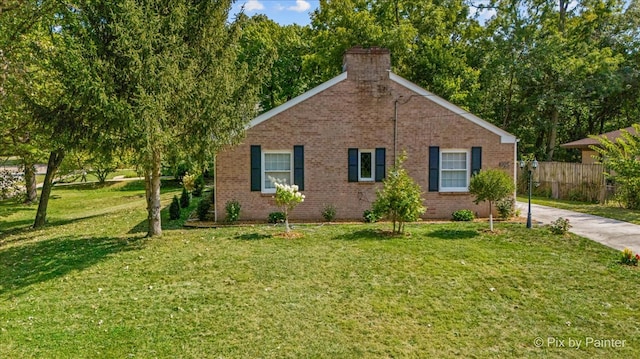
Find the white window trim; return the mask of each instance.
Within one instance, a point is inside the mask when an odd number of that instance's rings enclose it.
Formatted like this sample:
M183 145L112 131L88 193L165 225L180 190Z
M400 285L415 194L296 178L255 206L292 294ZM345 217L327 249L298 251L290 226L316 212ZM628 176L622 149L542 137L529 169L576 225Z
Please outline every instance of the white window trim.
M289 184L293 184L293 151L289 150L263 150L261 156L261 193L272 194L276 192L276 188L268 188L270 189L265 188L266 173L265 158L267 154L290 154L290 168L289 172L290 172ZM286 172L285 170L281 172Z
M445 149L440 151L440 157L439 161L440 165L439 172L439 192L468 192L469 188L470 176L470 151L465 149ZM466 187L446 187L442 185L443 179L443 171L446 172L447 170L443 168L443 154L448 154L451 153L466 153ZM454 171L459 171L458 169Z
M371 149L358 149L358 181L361 182L373 182L375 179L375 150ZM371 177L369 178L365 177L361 177L361 154L363 153L370 153L371 155L371 171L370 169Z

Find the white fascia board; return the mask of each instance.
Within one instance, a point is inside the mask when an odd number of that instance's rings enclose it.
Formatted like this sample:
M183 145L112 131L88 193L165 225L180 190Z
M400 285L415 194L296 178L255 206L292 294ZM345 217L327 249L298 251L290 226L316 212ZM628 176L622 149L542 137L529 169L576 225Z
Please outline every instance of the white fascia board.
M263 122L280 113L285 111L323 91L339 83L347 78L347 73L343 71L343 73L294 98L260 115L249 122L246 128L247 129L251 128Z
M476 124L492 132L501 137L501 143L516 143L516 137L513 135L486 121L459 107L432 93L405 79L393 73L390 73L390 79L395 82L405 87L423 97L445 108L462 117L467 119Z

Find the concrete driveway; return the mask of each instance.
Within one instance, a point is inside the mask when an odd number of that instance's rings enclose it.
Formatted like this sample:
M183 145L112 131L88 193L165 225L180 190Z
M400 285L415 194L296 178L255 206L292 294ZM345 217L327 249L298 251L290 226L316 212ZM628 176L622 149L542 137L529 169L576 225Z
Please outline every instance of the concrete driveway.
M615 249L621 250L625 248L630 248L636 253L640 253L640 226L626 222L565 210L539 205L532 204L531 208L533 224L548 224L560 217L569 219L571 226L570 232L598 242ZM527 212L528 204L524 202L517 202L517 207L521 209L521 216L526 218Z

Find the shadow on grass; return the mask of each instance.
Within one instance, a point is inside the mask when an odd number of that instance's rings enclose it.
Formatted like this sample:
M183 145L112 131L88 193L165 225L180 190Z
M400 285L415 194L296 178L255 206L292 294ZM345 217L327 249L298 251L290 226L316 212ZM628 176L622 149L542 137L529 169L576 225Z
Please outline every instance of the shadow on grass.
M248 234L243 234L235 236L234 239L251 241L254 240L258 240L269 239L273 237L273 236L269 234L255 233L246 233Z
M2 230L0 230L0 235L4 236L17 235L24 233L27 233L34 230L32 226L33 226L35 218L34 214L34 218L18 220L6 223L6 227L4 222L3 225ZM44 227L38 229L38 230L50 227L64 226L65 225L80 221L95 218L103 215L101 214L94 215L67 219L47 219ZM0 247L4 244L0 239Z
M382 231L378 229L364 229L357 231L351 232L338 235L332 238L334 240L344 240L348 241L359 240L387 240L395 238L400 238L405 236L403 235L395 235L390 232Z
M5 249L0 249L0 271L3 275L0 280L0 294L10 293L15 294L25 291L27 287L61 277L72 271L83 270L103 260L116 253L142 249L144 242L140 239L125 239L105 237L92 238L70 237L60 237L51 239L13 246Z
M470 230L448 229L440 229L435 231L427 233L429 237L433 237L441 239L468 239L473 238L479 236L479 233L475 230Z

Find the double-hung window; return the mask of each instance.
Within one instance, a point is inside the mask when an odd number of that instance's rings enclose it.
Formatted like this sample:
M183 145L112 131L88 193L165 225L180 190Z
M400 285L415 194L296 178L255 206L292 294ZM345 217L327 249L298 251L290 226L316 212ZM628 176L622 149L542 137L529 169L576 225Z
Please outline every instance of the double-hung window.
M359 150L358 157L358 181L374 181L374 150Z
M441 150L440 167L440 192L464 192L468 191L469 173L469 155L467 150Z
M263 151L262 166L263 170L262 179L262 192L267 193L275 193L275 182L286 184L293 184L292 175L292 155L290 151Z

